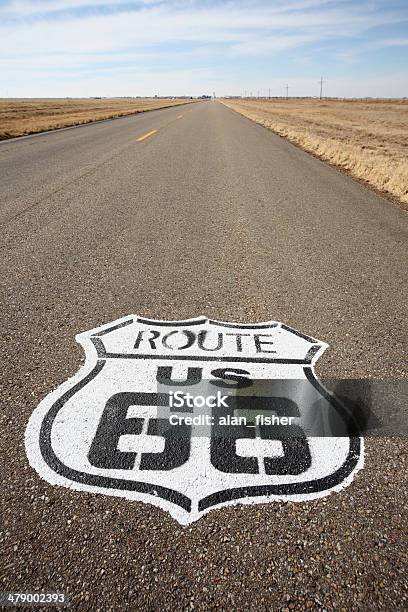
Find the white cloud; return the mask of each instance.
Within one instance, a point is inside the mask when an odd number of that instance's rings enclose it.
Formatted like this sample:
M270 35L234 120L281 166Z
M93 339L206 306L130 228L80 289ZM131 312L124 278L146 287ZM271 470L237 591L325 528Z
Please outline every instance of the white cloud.
M325 40L329 35L355 36L371 27L399 21L399 17L392 12L378 14L348 8L325 11L288 11L287 7L275 8L255 5L251 10L233 5L221 4L210 9L198 9L192 5L189 9L179 10L166 6L143 8L138 11L121 12L108 15L99 14L80 18L70 17L63 20L46 20L1 27L0 54L23 54L30 50L33 54L77 51L94 52L121 50L128 47L141 47L145 45L181 42L200 43L230 43L236 52L242 44L242 52L248 51L248 44L256 41L259 52L264 53L274 48L273 37L276 41L275 48L291 46L298 41L297 46L307 42Z
M380 12L376 3L351 3L345 0L302 0L257 2L221 1L217 4L187 0L164 2L157 0L142 0L134 3L137 10L124 9L123 0L14 0L1 6L0 29L0 66L6 89L21 92L41 83L47 95L66 80L66 95L75 95L71 76L94 75L95 79L88 81L98 88L117 90L119 86L115 75L135 71L144 75L138 82L149 86L148 73L156 72L155 80L164 79L163 83L178 83L186 91L190 91L184 75L191 75L191 90L199 86L199 67L207 65L202 71L203 75L211 74L210 68L218 59L219 71L211 70L217 83L219 74L231 72L223 64L237 66L242 58L271 58L275 54L288 49L302 57L306 45L320 45L327 41L340 38L350 42L350 56L359 44L358 40L371 28L399 23L402 18L401 12L383 8ZM74 9L73 13L56 18L55 13L69 8ZM97 10L98 5L115 9L108 14ZM84 13L76 12L84 7L94 7L94 11ZM383 37L383 46L392 46L392 39ZM166 79L165 74L171 74L175 81ZM400 37L400 44L407 40ZM161 66L159 74L156 64Z
M50 17L56 12L66 10L80 9L86 7L113 7L123 5L126 0L41 0L37 1L29 0L12 0L0 6L0 13L7 14L13 17L30 17L34 15L39 15L48 13ZM153 4L159 0L138 0L137 4L142 5Z

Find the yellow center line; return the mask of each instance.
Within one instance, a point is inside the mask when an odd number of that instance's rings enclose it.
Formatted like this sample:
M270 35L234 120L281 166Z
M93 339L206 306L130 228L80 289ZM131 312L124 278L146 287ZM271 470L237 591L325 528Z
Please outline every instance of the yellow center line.
M137 139L137 142L140 142L146 139L154 134L159 130L155 129L145 134Z

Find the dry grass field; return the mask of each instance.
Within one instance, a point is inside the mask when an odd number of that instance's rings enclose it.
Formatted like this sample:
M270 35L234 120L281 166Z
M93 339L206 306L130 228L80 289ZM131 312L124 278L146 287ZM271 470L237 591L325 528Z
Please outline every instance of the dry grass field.
M189 99L159 99L107 98L105 99L0 99L0 140L65 127L87 123L99 120L123 116L155 109L193 102Z
M317 156L346 170L355 177L366 182L371 186L397 199L404 207L408 209L408 100L395 101L381 100L366 101L360 100L275 100L235 100L225 99L224 104L268 128Z

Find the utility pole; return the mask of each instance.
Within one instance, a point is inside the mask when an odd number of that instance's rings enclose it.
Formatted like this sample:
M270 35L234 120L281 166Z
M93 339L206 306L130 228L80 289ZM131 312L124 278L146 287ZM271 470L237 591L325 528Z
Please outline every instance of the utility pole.
M288 84L286 84L286 99L288 99L288 94L289 88Z
M320 84L320 100L322 100L323 86L323 78L322 76L319 82Z
M271 97L271 90L269 87L269 100Z
M258 92L257 98L259 99L260 95L259 89Z

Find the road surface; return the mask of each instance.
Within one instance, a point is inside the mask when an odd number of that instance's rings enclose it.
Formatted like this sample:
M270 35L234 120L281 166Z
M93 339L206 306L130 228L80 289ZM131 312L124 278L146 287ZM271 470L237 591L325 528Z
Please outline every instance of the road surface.
M32 411L49 392L77 372L85 357L74 335L133 313L153 319L182 320L202 315L218 320L246 323L277 320L331 345L316 366L319 377L406 378L407 250L407 214L355 181L218 103L210 101L0 143L0 187L2 331L1 358L3 380L0 445L2 464L0 591L65 591L78 609L199 609L270 610L291 609L402 610L407 608L407 441L403 439L367 439L365 466L348 488L317 501L300 504L282 502L217 509L185 528L160 509L138 502L50 486L29 466L24 449L24 431Z

